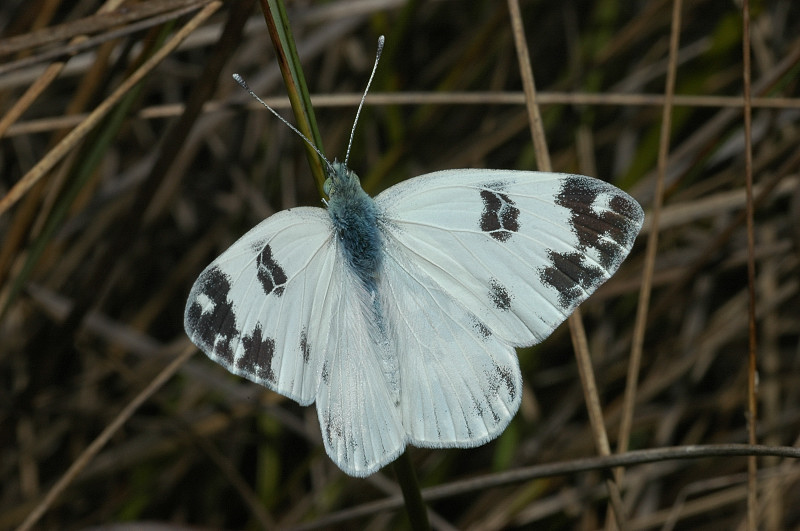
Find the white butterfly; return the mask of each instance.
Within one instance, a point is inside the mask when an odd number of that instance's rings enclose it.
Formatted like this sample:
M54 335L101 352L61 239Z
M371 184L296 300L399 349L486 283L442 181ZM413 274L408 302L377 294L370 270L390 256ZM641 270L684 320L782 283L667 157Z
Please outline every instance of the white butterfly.
M640 205L623 191L594 178L569 174L475 169L446 170L413 178L388 189L371 199L362 189L358 177L340 162L328 163L327 208L299 207L276 213L249 231L203 271L191 290L185 310L186 333L209 357L231 371L305 405L316 404L325 450L345 473L363 478L395 459L406 447L476 447L500 435L518 410L522 392L520 371L514 348L532 345L545 339L566 317L617 269L630 250L644 218Z

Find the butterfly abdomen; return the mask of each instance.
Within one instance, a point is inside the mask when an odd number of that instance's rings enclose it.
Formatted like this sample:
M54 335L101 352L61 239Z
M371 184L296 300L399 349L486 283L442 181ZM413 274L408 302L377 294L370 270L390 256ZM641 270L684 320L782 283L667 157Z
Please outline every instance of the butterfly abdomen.
M382 268L382 236L378 218L379 211L375 201L361 189L359 178L342 164L333 162L333 171L326 184L326 190L329 194L328 211L344 260L362 284L364 291L359 295L351 294L352 297L360 296L364 317L371 326L371 338L391 398L397 407L400 400L399 366L395 350L388 340L387 325L378 294L378 283Z

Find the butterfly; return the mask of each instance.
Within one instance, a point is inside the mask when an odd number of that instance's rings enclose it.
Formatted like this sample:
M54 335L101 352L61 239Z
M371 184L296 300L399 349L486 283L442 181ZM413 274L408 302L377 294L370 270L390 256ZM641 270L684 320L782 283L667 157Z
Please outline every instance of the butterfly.
M540 343L618 268L630 250L645 218L641 206L625 192L598 179L572 174L486 169L453 169L420 176L398 183L372 198L362 190L359 179L343 162L327 162L326 208L299 207L275 213L249 231L209 265L193 285L185 308L185 330L193 342L224 368L307 406L315 402L325 451L339 468L351 476L366 477L395 459L408 445L435 448L479 446L501 434L519 408L523 384L515 348Z

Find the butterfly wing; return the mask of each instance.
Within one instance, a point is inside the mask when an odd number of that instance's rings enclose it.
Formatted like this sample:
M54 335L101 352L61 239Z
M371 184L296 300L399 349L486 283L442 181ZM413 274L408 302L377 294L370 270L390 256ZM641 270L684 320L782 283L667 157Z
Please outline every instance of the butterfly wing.
M376 197L386 253L381 295L385 313L394 317L391 333L399 351L403 425L411 443L420 446L476 446L493 438L503 430L520 406L521 378L513 346L528 346L544 339L617 268L628 253L644 218L641 207L625 193L610 185L587 177L549 173L490 170L451 170L423 176L398 184Z
M376 197L381 213L384 234L446 292L460 303L501 339L514 346L526 346L542 341L582 302L617 269L630 250L644 218L641 206L626 193L602 181L584 176L539 172L468 169L437 172L406 181L388 189Z
M386 358L388 346L376 324L375 311L363 287L344 262L327 212L318 208L301 207L273 215L252 229L209 265L201 274L191 290L185 312L185 329L190 338L212 359L230 371L306 405L316 402L325 448L332 460L349 475L366 476L396 458L405 446L405 437L396 404L396 392L386 386L380 361Z
M478 318L424 271L415 259L396 243L389 243L385 246L384 271L379 289L381 305L390 325L387 330L399 362L401 398L400 403L403 427L411 445L427 447L469 447L483 444L503 431L518 409L521 398L521 376L514 347L494 337Z
M320 379L326 339L330 324L322 317L340 294L326 291L336 266L335 240L327 213L319 208L303 207L277 213L253 228L215 260L203 271L191 289L185 310L184 323L187 334L209 357L230 371L306 405L314 402Z
M397 379L385 376L397 367L389 362L393 356L393 347L387 340L382 320L374 303L374 295L368 293L363 284L349 267L343 267L336 270L331 288L340 287L343 294L326 315L332 322L328 342L331 348L323 363L321 382L317 399L317 411L326 451L333 461L344 471L352 476L363 477L371 474L395 459L405 448L406 440L398 407L399 388L391 383Z

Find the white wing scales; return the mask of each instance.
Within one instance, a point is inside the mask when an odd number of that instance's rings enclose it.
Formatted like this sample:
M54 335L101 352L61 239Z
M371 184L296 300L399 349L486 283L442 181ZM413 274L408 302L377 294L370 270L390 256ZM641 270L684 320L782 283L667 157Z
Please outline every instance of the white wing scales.
M640 206L625 193L600 181L582 176L494 170L451 170L418 177L392 187L375 198L379 213L382 264L373 295L348 265L326 210L302 207L273 215L246 234L204 270L192 289L185 311L185 327L192 340L210 357L229 370L306 405L315 401L327 455L347 474L366 477L397 457L408 443L428 447L474 447L499 435L520 407L521 377L514 347L540 342L621 265L644 219Z
M376 197L384 222L384 233L448 294L473 314L504 342L516 346L526 346L542 341L584 300L617 269L629 251L643 220L642 208L625 193L601 181L581 176L549 173L494 170L448 170L415 178L392 187Z
M325 354L317 401L317 410L326 451L333 461L348 474L361 477L371 474L395 459L405 448L406 439L396 402L399 398L398 389L392 389L383 373L381 359L394 352L385 337L379 317L375 311L372 297L353 273L343 266L334 274L334 283L340 285L343 294L327 316L332 322L329 339L330 348Z
M381 339L370 297L356 278L343 263L327 212L318 208L299 208L275 214L252 229L208 266L201 274L190 292L185 313L185 328L191 339L212 359L230 371L306 405L316 402L326 452L341 469L354 476L366 476L396 458L405 446L405 437L397 406L400 389L391 390L386 383L381 362L387 355L388 343Z
M400 372L402 423L410 443L424 447L470 447L479 445L497 436L507 425L518 409L521 398L521 376L514 348L492 336L480 320L416 266L403 249L389 244L380 288L381 306L385 314L393 316L387 332L397 350Z
M322 368L321 357L316 351L324 348L330 326L323 314L338 294L327 289L336 266L335 244L327 213L322 209L305 207L277 213L252 229L206 268L195 283L188 298L184 321L187 334L207 355L230 371L276 391L306 406L314 401Z

